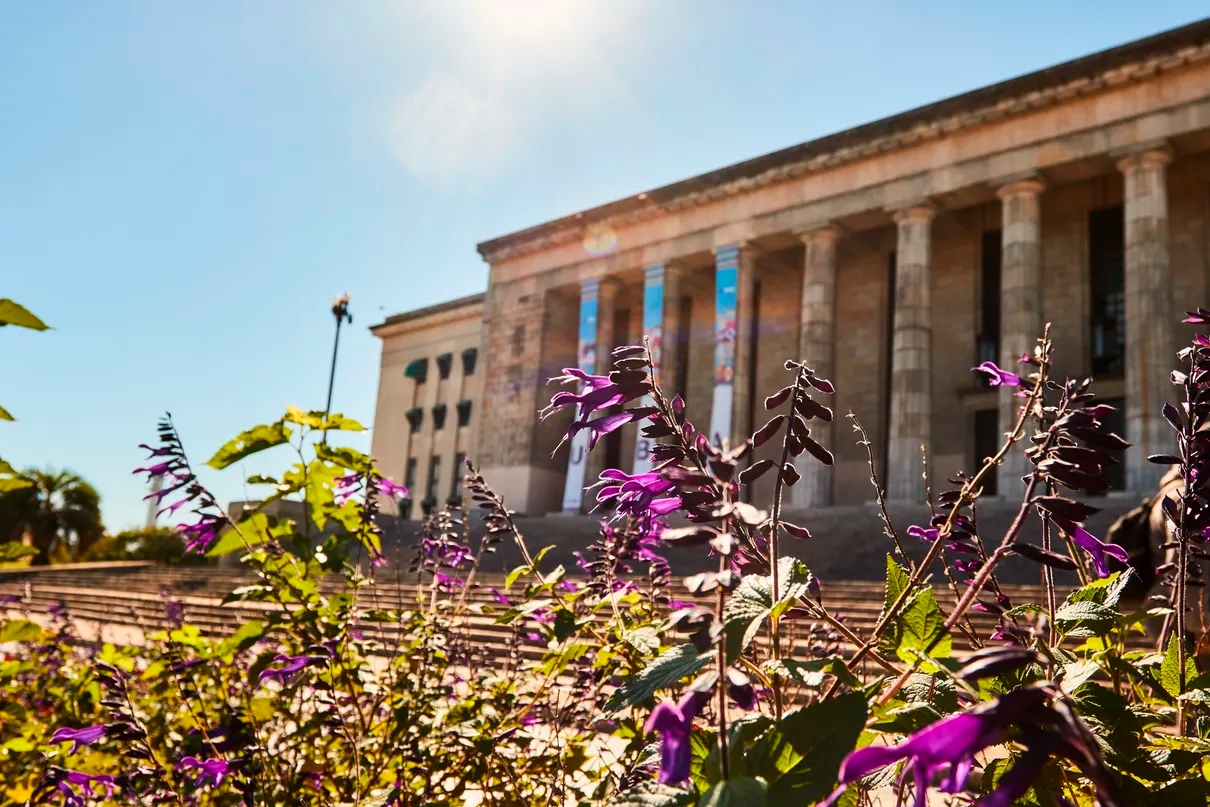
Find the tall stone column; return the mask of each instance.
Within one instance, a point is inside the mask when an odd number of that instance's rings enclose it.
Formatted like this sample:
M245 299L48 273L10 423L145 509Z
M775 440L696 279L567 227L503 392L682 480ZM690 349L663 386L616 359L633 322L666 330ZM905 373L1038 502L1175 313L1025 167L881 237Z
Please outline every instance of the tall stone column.
M749 382L752 370L751 332L754 300L753 277L753 254L751 249L739 244L731 244L716 248L715 287L715 342L714 385L709 439L717 445L725 443L732 447L744 439L750 411Z
M644 288L641 332L648 341L652 364L652 373L657 383L661 383L665 341L676 338L676 332L668 333L665 329L667 301L666 286L667 270L663 262L644 267ZM636 474L647 472L653 468L652 451L656 441L642 435L642 423L635 428L635 442L632 467L632 472ZM652 400L649 395L644 401L644 405L650 405ZM677 305L675 296L672 304Z
M1126 156L1117 163L1125 178L1125 341L1126 438L1134 447L1126 453L1127 488L1134 492L1154 492L1166 468L1146 461L1148 454L1171 453L1175 448L1174 434L1161 413L1164 402L1173 398L1175 390L1168 379L1175 362L1173 308L1170 265L1165 167L1170 160L1170 152L1157 148Z
M921 445L928 451L931 428L931 285L930 228L935 209L922 203L899 210L893 216L898 228L891 364L891 387L887 493L889 500L904 502L924 502L925 488L922 475Z
M832 380L835 369L835 292L838 263L837 254L838 228L827 226L801 235L805 246L800 321L799 357L820 376ZM801 507L815 507L830 506L833 502L833 470L806 453L795 460L802 480L794 489L794 503ZM811 423L812 437L827 449L833 448L832 424L817 420Z
M660 357L657 378L665 394L670 398L677 394L685 395L685 391L676 389L679 366L689 357L681 355L680 340L682 329L690 327L690 323L681 321L681 282L683 270L675 264L665 264L663 280L663 318Z
M1040 210L1039 196L1044 187L1041 181L1031 177L1000 187L997 194L1002 201L1002 222L1000 344L999 364L1004 369L1016 373L1022 353L1031 353L1043 329L1041 287ZM1001 496L1016 500L1025 492L1022 478L1029 472L1029 463L1023 452L1029 443L1022 441L1007 455L999 469L997 492ZM1022 400L1014 396L1015 388L999 387L999 426L1002 434L1010 432L1017 420Z
M600 282L593 278L581 281L577 363L579 370L591 374L596 373L600 352L598 339ZM582 429L571 438L569 449L568 466L561 510L566 513L577 513L581 509L588 462L588 432Z

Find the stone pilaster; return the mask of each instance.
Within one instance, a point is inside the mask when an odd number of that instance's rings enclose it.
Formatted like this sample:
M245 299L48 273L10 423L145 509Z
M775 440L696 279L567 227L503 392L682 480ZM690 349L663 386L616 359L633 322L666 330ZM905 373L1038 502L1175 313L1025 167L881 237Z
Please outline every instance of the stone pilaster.
M892 501L923 502L925 498L921 445L929 449L931 429L931 246L930 231L934 210L930 205L920 204L899 210L893 215L898 229L892 342L890 420L888 447L887 496Z
M580 307L578 335L577 366L586 373L594 373L601 362L601 346L598 335L600 327L599 310L601 285L597 279L584 279L580 287ZM588 451L588 431L580 430L570 441L567 471L561 508L563 512L574 513L581 511L583 501L583 490L591 460ZM578 410L573 417L579 417Z
M802 239L805 245L800 320L799 358L822 377L832 380L835 372L835 293L838 262L837 254L838 228L828 226L803 234ZM830 506L833 502L833 469L823 465L809 454L803 454L795 460L802 479L794 489L794 504L800 507ZM834 425L817 420L811 424L812 437L825 447L832 449Z
M681 321L681 282L683 270L675 264L664 264L663 319L660 358L657 377L662 390L670 399L677 393L684 395L684 391L675 388L680 364L688 358L680 352L680 335L683 328L689 328L691 323Z
M1126 438L1134 447L1125 454L1127 489L1140 492L1154 492L1166 468L1146 462L1147 455L1175 450L1174 434L1162 415L1163 402L1173 398L1175 390L1168 379L1175 362L1175 349L1165 168L1172 156L1166 149L1156 148L1126 156L1117 163L1125 179L1125 341Z
M1002 202L1002 240L1000 306L1000 367L1011 372L1018 372L1020 357L1032 351L1043 328L1041 288L1040 195L1044 186L1040 180L1028 178L1000 187L997 193ZM1018 500L1024 491L1022 479L1028 472L1030 463L1023 453L1028 444L1024 439L1005 458L999 469L997 491L1000 496ZM1017 390L1010 387L999 387L999 422L1001 434L1010 433L1017 419L1022 400L1014 395Z
M652 373L658 385L662 372L665 340L675 339L675 331L670 335L665 330L665 312L668 302L666 291L666 266L662 263L648 265L644 270L644 284L640 331L648 341L652 364ZM652 451L656 440L643 436L641 425L629 424L634 430L634 446L632 472L636 474L647 472L653 467ZM644 405L650 405L652 400L649 396L644 399Z
M756 369L756 355L752 337L756 312L755 288L756 262L758 254L755 248L747 244L740 244L738 268L737 311L735 344L734 405L730 439L732 447L738 445L751 435L752 406L751 393L752 382Z

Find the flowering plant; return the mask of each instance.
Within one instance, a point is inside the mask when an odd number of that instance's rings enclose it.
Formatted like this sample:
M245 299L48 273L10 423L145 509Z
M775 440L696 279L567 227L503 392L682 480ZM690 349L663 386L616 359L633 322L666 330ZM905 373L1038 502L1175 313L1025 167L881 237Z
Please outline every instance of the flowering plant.
M652 471L606 470L593 490L601 528L572 570L551 563L547 549L532 552L507 506L469 462L463 471L468 506L449 505L428 515L413 547L384 542L382 504L411 496L358 451L327 445L328 433L362 428L346 417L293 409L223 445L207 464L221 470L260 450L292 450L298 458L282 475L249 479L270 489L261 506L232 519L196 475L173 422L165 420L142 473L163 479L155 500L181 520L186 552L237 556L253 578L223 600L241 619L227 631L206 631L178 607L143 641L120 646L81 639L69 612L11 619L1 627L0 801L67 804L688 805L926 804L936 791L959 805L1205 804L1210 794L1210 676L1197 655L1207 636L1196 618L1209 531L1210 339L1197 336L1174 377L1185 403L1164 408L1175 431L1174 452L1150 458L1179 469L1181 490L1164 501L1167 596L1138 608L1127 604L1127 552L1085 526L1124 441L1104 427L1112 408L1096 401L1089 381L1052 379L1053 345L1044 334L1014 373L987 362L975 369L1016 394L1016 420L997 452L934 497L928 522L901 527L881 508L887 543L885 598L871 631L856 631L830 604L828 583L812 575L810 513L791 519L785 499L811 464L832 466L834 456L812 433L816 423L833 421L833 384L799 362L787 361L788 384L763 402L770 419L739 445L715 445L691 424L683 400L664 394L645 346L620 348L606 376L567 370L543 418L597 440L631 423L656 442ZM1031 464L1017 514L1003 535L981 531L977 507L988 480L1010 451L1024 451ZM1009 557L1037 565L1041 602L1013 602L997 577ZM669 546L701 554L710 569L681 579L665 558ZM493 578L484 562L507 542L523 562L503 579ZM753 484L763 477L774 481L767 509L751 504ZM300 518L273 515L278 499L299 503ZM1060 574L1079 581L1061 600ZM1138 645L1150 628L1157 638L1154 651ZM1039 525L1040 543L1028 540L1030 520Z

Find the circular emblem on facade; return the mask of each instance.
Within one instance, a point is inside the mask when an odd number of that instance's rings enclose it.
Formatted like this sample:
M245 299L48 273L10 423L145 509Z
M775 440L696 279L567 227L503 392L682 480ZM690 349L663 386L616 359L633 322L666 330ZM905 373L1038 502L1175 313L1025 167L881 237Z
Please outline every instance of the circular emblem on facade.
M598 257L610 254L617 249L618 240L616 232L606 224L595 224L588 227L584 237L583 243L585 252L591 256Z

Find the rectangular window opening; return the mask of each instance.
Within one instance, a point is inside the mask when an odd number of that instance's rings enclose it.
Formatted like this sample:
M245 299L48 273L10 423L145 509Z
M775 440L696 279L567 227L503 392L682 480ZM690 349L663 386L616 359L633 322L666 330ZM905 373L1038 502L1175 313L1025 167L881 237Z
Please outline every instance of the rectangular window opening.
M466 472L466 459L467 455L463 452L458 452L455 456L449 499L449 503L456 505L461 505L462 501L462 493L464 477Z
M1089 215L1089 267L1091 368L1093 377L1123 377L1125 357L1125 291L1124 287L1125 255L1124 208L1119 205L1091 211Z
M977 338L977 364L987 361L1000 362L1000 350L1001 326L1000 318L1001 306L1002 234L999 230L984 232L982 240L980 282L980 307L979 330Z
M1000 448L999 413L997 409L977 410L974 414L974 459L969 473L973 476L988 458L995 455ZM997 474L990 471L985 477L983 488L985 494L992 496L997 495Z
M451 352L437 356L436 362L439 372L439 378L443 380L448 379L451 373L453 361L453 356Z

